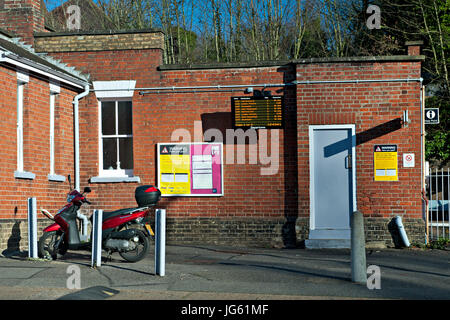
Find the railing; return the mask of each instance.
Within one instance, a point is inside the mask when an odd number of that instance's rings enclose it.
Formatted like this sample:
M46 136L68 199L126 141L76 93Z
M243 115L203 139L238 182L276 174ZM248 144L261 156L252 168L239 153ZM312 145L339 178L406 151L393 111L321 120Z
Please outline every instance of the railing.
M449 217L450 203L450 168L444 169L430 168L428 174L426 177L427 192L428 204L428 232L429 240L436 240L442 238L450 239L450 221Z

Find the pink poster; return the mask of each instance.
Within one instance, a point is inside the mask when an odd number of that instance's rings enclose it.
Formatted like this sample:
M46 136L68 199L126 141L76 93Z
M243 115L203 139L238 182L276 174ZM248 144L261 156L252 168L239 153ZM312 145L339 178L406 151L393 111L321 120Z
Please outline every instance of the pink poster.
M210 143L212 144L191 144L191 148L190 152L191 158L191 194L204 195L222 195L223 192L222 187L222 144Z

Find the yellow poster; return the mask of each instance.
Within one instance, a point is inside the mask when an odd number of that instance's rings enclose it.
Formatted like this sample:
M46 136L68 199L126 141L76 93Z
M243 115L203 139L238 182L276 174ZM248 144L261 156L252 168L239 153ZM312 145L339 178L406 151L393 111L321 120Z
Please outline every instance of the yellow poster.
M159 173L160 189L162 194L190 194L191 189L190 184L191 179L190 174L190 163L189 146L179 145L160 145L159 168Z
M397 149L397 145L374 145L374 181L398 181L398 162L397 158L398 156Z

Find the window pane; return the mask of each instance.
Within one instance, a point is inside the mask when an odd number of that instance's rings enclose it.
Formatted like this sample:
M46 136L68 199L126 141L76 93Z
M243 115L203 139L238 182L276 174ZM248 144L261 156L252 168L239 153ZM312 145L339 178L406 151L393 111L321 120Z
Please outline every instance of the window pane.
M115 102L102 102L102 134L105 135L114 135L116 134L115 129Z
M121 169L133 169L133 139L131 138L119 138L120 161L120 165Z
M131 135L132 133L132 103L129 101L122 101L118 103L118 134L126 134Z
M117 139L115 138L104 138L103 141L103 168L104 170L117 169Z

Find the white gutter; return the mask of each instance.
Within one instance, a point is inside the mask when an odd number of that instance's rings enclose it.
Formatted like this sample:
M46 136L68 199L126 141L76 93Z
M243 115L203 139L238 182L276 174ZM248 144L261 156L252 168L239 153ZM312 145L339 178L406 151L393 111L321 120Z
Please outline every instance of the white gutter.
M74 152L75 162L75 189L80 191L80 167L79 144L79 100L88 95L90 90L89 84L86 84L83 92L74 97L73 103L74 107L74 142L75 148Z
M21 68L41 75L60 82L65 83L77 88L83 88L82 84L83 81L62 74L62 73L55 71L50 68L36 63L30 60L26 59L20 59L20 57L17 57L12 54L9 54L5 52L1 52L0 61L1 62L7 63Z

